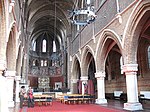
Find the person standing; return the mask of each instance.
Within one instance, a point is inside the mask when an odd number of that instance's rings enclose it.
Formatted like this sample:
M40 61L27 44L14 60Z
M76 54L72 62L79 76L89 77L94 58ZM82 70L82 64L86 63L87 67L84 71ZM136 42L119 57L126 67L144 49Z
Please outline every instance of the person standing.
M26 93L25 88L25 86L22 86L20 92L19 91L20 103L20 108L22 108L23 107L24 97Z
M27 92L28 98L28 107L34 107L34 101L33 92L30 86Z

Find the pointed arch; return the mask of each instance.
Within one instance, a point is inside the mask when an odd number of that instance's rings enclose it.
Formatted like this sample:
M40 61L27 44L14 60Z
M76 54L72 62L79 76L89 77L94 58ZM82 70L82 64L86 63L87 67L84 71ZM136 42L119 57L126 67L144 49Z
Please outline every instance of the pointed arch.
M81 71L82 73L80 74L84 75L88 75L87 71L88 73L88 70L87 70L90 63L93 58L95 62L95 55L94 57L95 54L93 49L91 49L93 48L88 45L86 45L83 50L82 54L81 55Z
M81 61L83 61L87 53L90 52L93 55L93 57L95 57L95 53L91 46L88 45L85 46L81 55ZM82 63L82 62L81 63Z
M76 53L75 56L73 57L73 60L72 59L71 72L73 72L74 66L75 66L77 60L78 61L80 66L81 66L81 61L79 57ZM80 68L81 68L81 67Z
M10 33L13 29L15 32L17 31L16 26L16 21L14 20L10 23L6 36L6 41L8 42L10 34Z
M15 71L16 69L16 63L17 53L16 38L16 28L17 27L13 26L11 31L10 31L8 40L7 44L6 48L7 46L6 51L6 55L7 61L6 59L7 63L7 68L8 70L12 70Z
M132 11L126 25L123 36L123 40L124 54L123 53L125 60L126 65L128 63L137 63L137 58L136 58L137 56L138 42L140 35L141 32L143 27L147 20L146 18L150 15L150 5L149 0L140 1L142 0L138 1L136 5ZM126 44L127 42L128 44L128 45ZM133 51L135 52L132 52ZM131 55L128 55L129 54Z
M101 34L99 38L98 43L96 49L95 58L97 63L96 64L96 70L99 71L100 71L101 68L103 70L105 66L104 65L106 56L111 49L115 44L117 44L121 52L121 55L123 50L123 49L121 41L119 35L117 33L110 29L105 29ZM107 49L104 49L106 42L109 38L110 39L113 40L111 46L109 46L109 49L105 50Z

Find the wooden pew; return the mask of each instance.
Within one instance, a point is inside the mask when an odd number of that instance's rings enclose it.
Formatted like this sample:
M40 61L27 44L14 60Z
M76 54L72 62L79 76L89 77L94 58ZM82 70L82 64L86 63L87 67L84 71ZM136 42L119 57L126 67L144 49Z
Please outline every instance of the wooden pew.
M90 95L85 94L87 95L77 94L72 94L66 95L68 94L64 95L63 94L60 98L59 96L59 99L61 103L70 104L75 104L88 103L93 103L95 101L95 97Z

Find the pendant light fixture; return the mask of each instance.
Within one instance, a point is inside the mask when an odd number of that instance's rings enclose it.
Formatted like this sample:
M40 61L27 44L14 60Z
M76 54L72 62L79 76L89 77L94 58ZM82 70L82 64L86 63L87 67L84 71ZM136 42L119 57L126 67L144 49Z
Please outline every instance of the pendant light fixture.
M75 7L76 5L75 9L71 12L71 17L70 18L72 23L78 25L86 25L92 23L94 21L95 21L96 16L94 10L94 6L91 5L91 0L82 0L81 2L82 4L80 8L78 5L78 0L77 1Z

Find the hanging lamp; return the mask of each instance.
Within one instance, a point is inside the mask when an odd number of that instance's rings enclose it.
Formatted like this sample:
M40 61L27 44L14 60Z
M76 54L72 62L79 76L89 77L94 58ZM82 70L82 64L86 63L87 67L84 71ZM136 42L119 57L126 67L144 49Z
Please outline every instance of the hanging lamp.
M71 21L73 24L76 24L76 25L86 25L89 24L95 21L96 16L94 11L94 6L91 5L91 1L90 0L84 0L85 1L85 5L86 7L83 7L84 6L84 4L82 4L82 7L81 8L78 7L78 0L77 1L75 9L71 12L71 17L70 17ZM83 0L82 0L82 3L84 3Z

